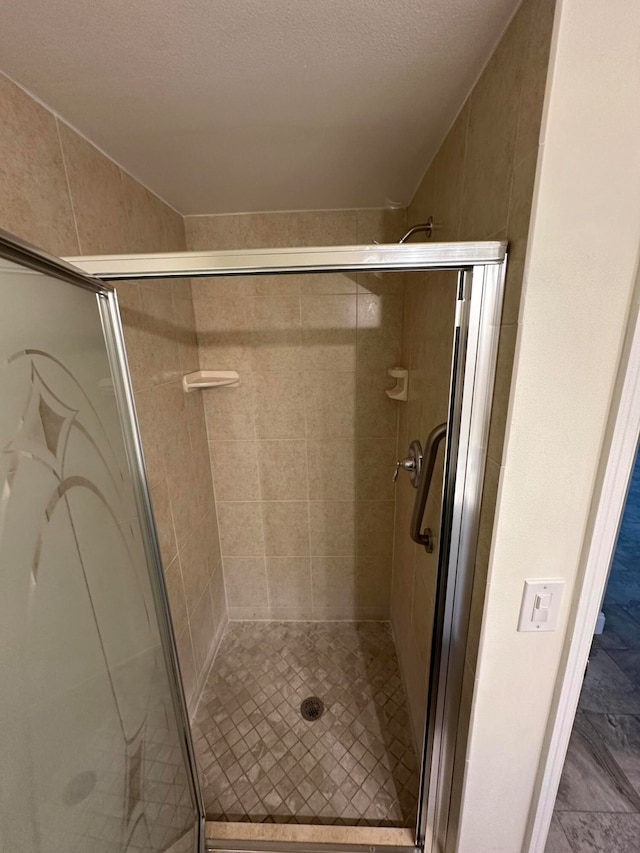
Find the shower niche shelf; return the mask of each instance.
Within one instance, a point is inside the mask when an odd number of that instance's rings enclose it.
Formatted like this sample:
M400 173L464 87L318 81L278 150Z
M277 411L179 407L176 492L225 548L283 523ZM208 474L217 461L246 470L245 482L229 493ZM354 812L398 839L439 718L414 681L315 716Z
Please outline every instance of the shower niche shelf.
M182 381L183 391L188 392L207 388L224 387L237 387L240 382L238 371L222 371L200 370L184 375Z

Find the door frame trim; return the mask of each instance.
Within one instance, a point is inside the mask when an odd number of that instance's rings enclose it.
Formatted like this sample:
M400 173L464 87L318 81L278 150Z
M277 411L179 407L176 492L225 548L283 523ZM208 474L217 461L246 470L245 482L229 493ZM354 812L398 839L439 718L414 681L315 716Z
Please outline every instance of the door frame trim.
M449 542L446 561L440 554L437 586L439 602L433 624L429 678L433 687L428 704L415 841L417 847L431 853L443 850L450 830L449 815L454 766L455 754L482 491L485 468L507 257L507 243L502 241L463 243L425 243L360 246L294 248L75 257L65 261L105 281L210 277L342 271L347 272L459 270L455 338L459 341L460 365L453 364L452 384L454 393L450 400L445 470L452 474L445 477L440 542Z
M567 632L568 641L559 670L556 692L527 830L524 850L528 853L544 853L555 803L583 683L597 618L602 605L640 437L640 307L634 298L628 322L627 332L609 417L602 447L600 471L594 489L594 494L583 551L584 574L577 582L573 612Z

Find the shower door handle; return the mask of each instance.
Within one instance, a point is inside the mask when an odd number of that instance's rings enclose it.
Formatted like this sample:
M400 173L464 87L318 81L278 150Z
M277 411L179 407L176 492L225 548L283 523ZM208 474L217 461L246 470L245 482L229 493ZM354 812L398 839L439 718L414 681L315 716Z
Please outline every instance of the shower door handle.
M423 533L421 530L424 513L429 493L438 450L441 442L445 438L447 431L447 423L445 422L432 430L427 439L424 453L411 522L410 533L411 537L415 542L424 546L428 553L433 553L434 539L432 531L427 527Z

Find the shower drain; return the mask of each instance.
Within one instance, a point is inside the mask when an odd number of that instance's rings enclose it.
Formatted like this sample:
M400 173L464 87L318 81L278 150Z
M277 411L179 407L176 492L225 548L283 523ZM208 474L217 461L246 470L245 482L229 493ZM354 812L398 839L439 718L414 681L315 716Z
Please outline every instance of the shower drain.
M324 704L320 698L312 696L303 700L300 707L300 711L303 718L308 721L315 721L321 718L324 711Z

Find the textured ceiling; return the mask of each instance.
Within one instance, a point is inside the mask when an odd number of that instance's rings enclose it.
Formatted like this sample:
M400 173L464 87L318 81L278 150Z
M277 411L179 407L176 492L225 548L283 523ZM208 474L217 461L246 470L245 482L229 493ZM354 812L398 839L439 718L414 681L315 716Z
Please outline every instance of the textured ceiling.
M0 33L0 68L49 106L141 181L185 214L389 206L408 202L433 155L518 4L518 0L288 0L32 0L3 0Z

